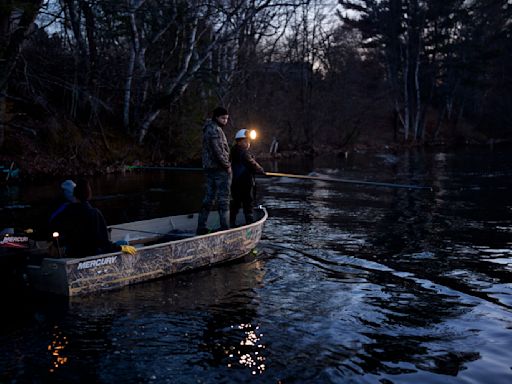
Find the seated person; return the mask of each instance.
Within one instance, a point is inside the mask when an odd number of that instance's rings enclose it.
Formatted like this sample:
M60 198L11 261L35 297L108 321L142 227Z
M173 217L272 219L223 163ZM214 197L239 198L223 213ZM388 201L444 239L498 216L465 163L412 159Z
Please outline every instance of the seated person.
M127 245L117 245L109 240L108 231L105 220L101 212L92 206L89 202L92 196L92 191L90 185L87 180L81 180L78 181L74 190L74 195L78 202L71 203L52 221L51 230L59 233L59 241L61 246L65 247L66 257L74 257L78 258L105 253L120 251L132 254L136 252L134 247Z

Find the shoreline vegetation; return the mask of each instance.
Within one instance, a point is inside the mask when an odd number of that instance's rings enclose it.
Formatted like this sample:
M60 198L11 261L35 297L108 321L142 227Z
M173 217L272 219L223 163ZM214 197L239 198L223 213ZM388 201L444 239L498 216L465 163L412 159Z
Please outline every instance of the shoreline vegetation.
M199 167L200 162L202 127L214 108L221 105L229 111L230 121L225 132L230 142L238 128L254 129L260 133L252 151L262 160L267 156L272 142L278 140L280 157L314 156L333 152L343 157L346 152L376 150L396 154L415 148L438 146L496 145L512 142L511 112L512 108L512 5L506 0L404 2L344 0L328 5L321 1L294 1L232 2L192 3L167 0L125 2L72 0L60 2L30 1L8 1L0 13L0 167L18 167L21 179L115 173L132 164Z
M9 135L18 139L11 144L22 150L6 151L0 155L0 165L5 169L9 167L19 170L18 175L10 181L30 181L45 178L61 178L83 176L90 176L130 172L127 167L136 165L137 166L187 167L196 168L201 166L200 156L193 156L181 159L169 157L160 159L143 147L139 147L135 143L129 144L112 141L108 148L98 140L89 140L82 142L82 147L73 154L63 155L51 150L47 144L39 143L23 134ZM324 144L293 149L285 149L273 155L256 143L254 151L256 158L261 161L281 160L299 157L307 157L314 158L326 153L333 154L340 158L348 158L355 153L368 152L397 154L410 150L426 150L434 148L442 150L452 150L467 147L485 147L491 150L496 146L511 145L512 140L475 140L474 139L431 142L422 144L412 143L382 143L362 142L349 145L341 148ZM124 151L112 149L117 147L126 149Z

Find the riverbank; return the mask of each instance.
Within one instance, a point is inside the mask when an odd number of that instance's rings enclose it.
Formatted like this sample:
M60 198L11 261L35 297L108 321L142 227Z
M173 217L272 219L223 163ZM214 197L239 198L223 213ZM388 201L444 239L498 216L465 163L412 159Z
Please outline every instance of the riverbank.
M112 174L126 171L126 167L131 165L199 167L201 162L199 155L179 159L171 154L166 158L156 158L155 153L123 137L110 137L108 143L103 135L92 135L72 145L68 141L66 146L61 142L50 144L44 142L40 139L36 140L25 132L11 132L0 156L0 166L17 168L20 172L16 180L27 181L45 178L60 178ZM274 154L262 150L257 146L253 147L256 158L261 161L276 159L288 159L304 157L315 157L329 153L341 158L348 158L352 153L373 152L395 155L408 150L423 148L442 148L446 150L464 146L486 146L490 148L500 145L511 145L508 141L492 141L484 143L469 141L445 141L420 145L397 143L366 143L362 142L341 148L325 145L311 146L304 149L284 150Z

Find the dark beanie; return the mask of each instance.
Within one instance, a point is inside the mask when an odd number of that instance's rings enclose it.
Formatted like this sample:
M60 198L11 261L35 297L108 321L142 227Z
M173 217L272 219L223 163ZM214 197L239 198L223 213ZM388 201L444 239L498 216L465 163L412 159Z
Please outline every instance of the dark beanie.
M92 191L90 185L88 181L84 179L81 179L77 181L76 186L74 189L74 194L77 199L82 202L84 202L90 200L92 196Z
M213 115L212 113L213 118L220 117L218 116L228 115L228 111L224 108L222 107L218 107L213 110Z

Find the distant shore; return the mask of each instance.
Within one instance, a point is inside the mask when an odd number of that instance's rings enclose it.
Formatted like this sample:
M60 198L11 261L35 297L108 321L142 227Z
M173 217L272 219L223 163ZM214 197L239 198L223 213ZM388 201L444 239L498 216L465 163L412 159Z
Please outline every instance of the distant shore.
M87 150L89 157L78 155L71 157L57 156L32 143L28 143L24 147L22 153L5 153L0 155L0 166L6 168L12 166L19 171L18 181L33 180L47 177L58 178L112 174L125 172L128 166L136 165L149 166L201 167L200 157L186 159L182 161L176 160L155 160L150 154L143 151L138 151L137 156L127 156L121 153L114 154L101 151L96 148L93 156L89 155L93 150ZM272 155L266 151L254 151L256 158L260 161L287 159L299 157L316 157L328 153L341 158L348 158L352 153L369 152L398 154L411 149L425 149L440 148L447 150L471 146L493 148L498 146L511 145L511 141L502 141L482 143L454 143L442 142L425 145L407 145L395 143L389 144L376 144L360 143L341 148L326 146L315 146L302 149L284 150Z

